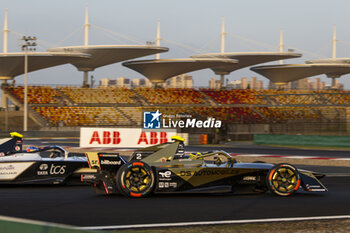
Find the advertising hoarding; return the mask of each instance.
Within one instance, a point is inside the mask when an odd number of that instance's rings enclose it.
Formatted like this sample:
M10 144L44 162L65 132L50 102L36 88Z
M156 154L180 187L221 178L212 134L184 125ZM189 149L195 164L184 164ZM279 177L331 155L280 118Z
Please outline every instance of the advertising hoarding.
M176 129L152 130L145 130L138 128L81 128L80 133L80 147L106 147L129 148L140 148L154 145L171 141L171 137L176 135Z

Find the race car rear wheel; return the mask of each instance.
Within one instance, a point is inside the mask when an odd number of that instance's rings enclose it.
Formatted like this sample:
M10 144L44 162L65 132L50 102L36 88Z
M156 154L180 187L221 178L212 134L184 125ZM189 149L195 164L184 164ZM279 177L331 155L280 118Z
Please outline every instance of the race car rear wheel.
M278 164L271 168L267 175L266 180L267 185L270 191L275 194L281 196L286 196L290 195L298 190L300 185L301 181L297 168L289 164L283 163L282 164Z
M133 161L135 162L130 162L122 166L119 170L116 177L117 188L120 193L126 196L137 197L143 197L149 195L153 190L155 181L155 177L151 167L147 164L143 162L139 161Z

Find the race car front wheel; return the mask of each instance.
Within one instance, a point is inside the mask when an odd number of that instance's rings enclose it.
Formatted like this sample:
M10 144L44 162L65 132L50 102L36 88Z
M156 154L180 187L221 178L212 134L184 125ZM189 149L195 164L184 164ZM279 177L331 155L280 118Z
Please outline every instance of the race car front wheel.
M270 191L275 194L281 196L286 196L290 195L298 190L300 185L301 181L299 174L296 168L290 164L282 163L283 164L278 164L271 168L267 175L266 180L267 185Z
M139 161L133 161L135 162L130 162L122 166L119 170L116 177L116 182L118 191L122 194L126 196L137 197L143 197L149 195L153 191L155 180L154 174L151 167L147 164L143 162Z

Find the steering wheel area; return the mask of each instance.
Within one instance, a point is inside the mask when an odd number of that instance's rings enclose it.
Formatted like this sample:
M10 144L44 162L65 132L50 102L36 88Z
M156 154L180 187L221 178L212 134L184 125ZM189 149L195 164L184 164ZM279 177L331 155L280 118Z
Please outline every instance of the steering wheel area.
M192 155L192 159L200 159L207 160L205 159L206 157L208 161L213 161L214 164L218 166L222 165L222 164L226 163L226 167L233 167L233 164L237 162L231 155L224 151L212 151L214 152L210 152L202 154L199 153L195 154ZM190 157L191 159L191 156ZM213 158L210 158L211 157Z
M55 158L64 157L64 154L63 156L62 152L55 150L51 150L53 151L48 151L49 153L49 158Z

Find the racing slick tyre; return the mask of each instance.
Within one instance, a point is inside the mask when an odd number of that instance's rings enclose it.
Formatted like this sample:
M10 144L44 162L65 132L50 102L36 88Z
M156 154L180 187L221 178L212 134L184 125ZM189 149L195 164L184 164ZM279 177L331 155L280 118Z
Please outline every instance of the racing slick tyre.
M126 196L137 197L143 197L149 195L154 190L155 177L151 167L147 164L143 162L139 161L134 161L125 164L120 168L116 176L116 184L118 191L122 194Z
M277 195L282 196L287 196L292 194L298 190L301 183L301 181L297 168L289 164L283 163L279 164L278 164L271 168L266 177L266 182L268 187L271 192Z

